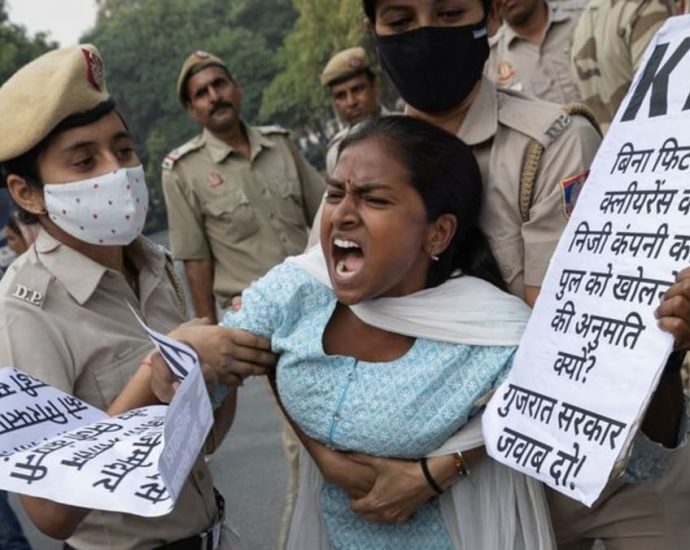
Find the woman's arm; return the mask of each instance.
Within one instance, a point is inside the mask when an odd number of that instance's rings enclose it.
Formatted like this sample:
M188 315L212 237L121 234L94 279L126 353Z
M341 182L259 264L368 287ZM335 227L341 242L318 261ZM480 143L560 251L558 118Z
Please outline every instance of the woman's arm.
M346 453L332 450L305 434L286 412L280 400L275 383L275 377L271 375L269 380L277 401L301 442L316 464L325 480L342 488L348 493L352 509L370 521L389 523L403 522L409 518L419 507L436 495L424 475L419 461L415 461L377 457L356 453ZM445 491L459 479L455 456L451 454L426 459L429 470L436 483ZM486 455L484 447L463 452L462 457L466 462L465 466L468 470Z
M410 461L353 454L352 459L373 469L376 473L376 481L371 491L363 498L350 500L352 510L371 521L387 523L397 523L406 521L419 507L437 495L424 474L419 460ZM427 458L427 463L430 475L439 488L446 491L461 479L457 467L455 454L450 454ZM465 463L465 470L470 471L486 454L483 446L462 453L462 458Z

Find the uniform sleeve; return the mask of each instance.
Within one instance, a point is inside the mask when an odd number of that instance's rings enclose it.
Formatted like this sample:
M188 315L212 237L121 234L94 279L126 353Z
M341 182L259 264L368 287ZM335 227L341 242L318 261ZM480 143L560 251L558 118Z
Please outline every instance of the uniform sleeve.
M570 179L588 171L601 140L600 136L587 120L578 116L574 116L570 125L543 153L537 178L533 191L533 197L529 220L521 226L524 245L524 284L530 286L541 286L548 264L567 221L566 204L562 182Z
M203 228L203 222L200 205L194 195L190 192L185 192L184 183L176 171L163 168L162 184L167 213L170 243L173 257L178 260L188 260L205 259L210 257L210 251Z
M657 0L645 2L643 7L631 23L629 48L634 71L638 70L643 55L647 47L656 33L669 17L668 8Z
M311 226L318 210L325 191L325 184L323 179L318 173L301 155L292 142L288 143L297 166L306 218L309 226Z
M76 382L76 372L70 351L58 329L59 323L40 308L22 303L12 298L2 298L0 302L0 367L12 366L68 394L73 394Z

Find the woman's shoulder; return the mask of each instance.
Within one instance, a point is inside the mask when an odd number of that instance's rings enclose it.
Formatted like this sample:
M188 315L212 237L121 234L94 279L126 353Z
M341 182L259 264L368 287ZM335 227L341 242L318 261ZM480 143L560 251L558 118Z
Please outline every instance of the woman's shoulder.
M278 299L289 300L297 293L315 293L318 295L329 296L333 294L331 289L330 289L306 271L294 263L286 260L271 269L261 278L250 286L249 291L253 289L259 289L262 293L271 292L275 292L273 298Z
M293 324L304 315L326 306L334 299L334 294L330 289L298 266L286 261L270 270L243 292L241 309L238 313L229 312L224 316L222 325L239 328L264 335L271 335L281 327Z

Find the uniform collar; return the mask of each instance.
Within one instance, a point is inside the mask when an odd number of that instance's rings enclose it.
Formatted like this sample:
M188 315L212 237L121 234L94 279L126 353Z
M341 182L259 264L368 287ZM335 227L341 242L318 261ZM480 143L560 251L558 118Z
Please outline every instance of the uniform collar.
M479 90L466 115L460 128L457 133L457 137L463 141L468 145L473 146L484 142L492 138L495 134L498 128L498 114L497 93L495 85L485 76L482 76Z
M203 139L212 159L216 164L220 164L230 155L236 150L215 136L215 135L204 127L203 134ZM242 122L242 126L245 130L249 141L250 149L250 159L253 161L263 147L272 147L275 143L273 140L263 134L253 127Z
M111 270L87 257L74 249L62 243L42 228L35 242L35 249L42 263L78 303L82 305L93 295L106 272ZM157 246L144 237L140 236L125 248L125 253L140 273L150 271L153 276L160 277L165 267L165 256Z
M546 37L554 24L560 24L569 20L572 16L563 10L553 8L548 1L546 2L547 12L547 19L543 37ZM501 31L505 38L508 48L510 48L515 41L524 40L515 30L506 23L503 23Z

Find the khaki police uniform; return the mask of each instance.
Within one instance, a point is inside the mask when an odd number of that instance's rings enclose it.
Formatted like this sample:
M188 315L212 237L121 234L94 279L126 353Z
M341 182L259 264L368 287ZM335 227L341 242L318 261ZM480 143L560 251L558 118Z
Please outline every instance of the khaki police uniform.
M674 10L671 3L664 0L591 0L579 19L573 34L572 59L573 78L578 86L582 100L594 113L603 130L607 130L632 81L633 76L639 66L643 53L655 34Z
M577 16L571 12L555 8L547 2L547 20L541 45L535 44L519 35L505 22L490 40L490 56L485 69L487 75L494 80L499 88L508 88L526 93L544 100L562 104L580 101L580 93L573 79L570 66L570 54L573 30L577 21Z
M487 236L492 250L511 293L524 299L524 285L540 287L549 261L567 221L570 207L566 184L586 174L600 142L598 133L587 120L579 116L569 116L557 105L533 99L518 92L497 89L493 82L483 76L480 88L457 135L472 148L481 171L484 187L480 227ZM523 222L519 209L520 176L527 147L532 140L538 141L544 148L532 193L533 198L529 212L529 220Z
M250 158L246 158L207 130L169 154L163 164L163 187L168 215L171 247L174 257L179 260L213 259L214 268L214 291L222 308L230 306L231 299L287 256L302 253L307 241L307 228L311 225L324 192L323 180L309 164L301 158L288 138L288 132L280 127L254 127L244 124L250 146Z
M127 303L154 329L166 333L184 320L182 308L165 267L166 257L161 249L141 236L126 248L126 254L139 273L139 296L135 294L121 273L106 268L50 236L45 230L41 230L35 243L9 269L0 283L0 364L13 365L35 377L104 411L122 390L152 348L151 342L134 318ZM218 513L213 491L211 475L203 460L199 458L182 490L171 514L157 518L147 518L114 512L92 511L79 525L68 543L79 550L106 548L110 550L147 550L200 533L216 522ZM227 537L221 548L229 548Z

